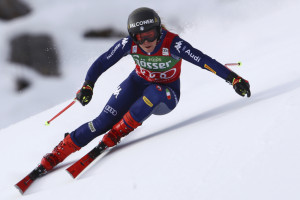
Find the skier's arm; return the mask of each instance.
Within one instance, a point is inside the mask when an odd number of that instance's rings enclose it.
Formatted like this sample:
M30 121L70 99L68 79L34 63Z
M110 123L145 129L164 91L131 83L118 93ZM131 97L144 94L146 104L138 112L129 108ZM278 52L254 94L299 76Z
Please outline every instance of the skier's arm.
M99 57L94 62L90 67L86 75L85 81L81 89L77 92L76 97L76 98L83 106L89 103L92 98L93 92L93 87L100 75L117 62L123 57L129 54L130 50L131 38L127 37L120 40L111 47L108 51L104 53Z
M231 70L226 67L210 57L206 55L199 50L195 48L190 44L186 41L177 36L178 37L175 37L171 45L171 54L177 56L202 68L210 71L214 73L225 80L226 80L231 71Z
M111 47L108 51L104 53L97 59L94 62L89 69L86 76L85 81L95 83L100 75L117 62L123 57L129 54L130 50L131 42L132 42L129 36L120 40Z
M246 93L249 98L251 94L250 91L250 86L247 80L245 80L229 69L217 61L206 55L199 50L193 47L189 43L177 36L172 42L170 50L171 54L176 57L179 57L200 67L207 70L212 72L231 84L232 84L235 90L239 95L244 96Z

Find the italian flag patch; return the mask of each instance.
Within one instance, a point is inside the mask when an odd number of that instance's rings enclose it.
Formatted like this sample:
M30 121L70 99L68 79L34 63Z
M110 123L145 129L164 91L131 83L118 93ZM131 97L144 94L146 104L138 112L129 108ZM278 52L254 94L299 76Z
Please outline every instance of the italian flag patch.
M167 87L166 91L167 99L170 100L171 98L171 93L169 89Z

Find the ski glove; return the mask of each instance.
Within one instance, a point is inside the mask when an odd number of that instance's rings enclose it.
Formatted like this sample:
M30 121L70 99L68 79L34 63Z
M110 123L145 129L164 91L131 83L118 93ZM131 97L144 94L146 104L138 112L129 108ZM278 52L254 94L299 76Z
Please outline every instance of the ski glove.
M227 83L228 82L232 84L235 91L240 95L244 97L247 93L247 97L250 97L251 95L250 86L249 82L236 74L237 73L231 72L231 75L230 73L227 79Z
M82 87L76 94L76 99L84 106L88 104L91 100L92 99L93 91L94 84L87 81L85 81Z

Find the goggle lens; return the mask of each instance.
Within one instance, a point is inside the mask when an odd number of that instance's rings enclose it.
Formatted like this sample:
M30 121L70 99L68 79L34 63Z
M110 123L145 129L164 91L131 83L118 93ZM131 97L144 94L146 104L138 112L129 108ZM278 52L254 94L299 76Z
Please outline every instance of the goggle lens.
M153 42L156 38L157 40L157 34L158 36L156 29L153 29L146 32L142 33L140 33L136 34L135 37L136 40L138 44L142 44L147 40L149 42Z

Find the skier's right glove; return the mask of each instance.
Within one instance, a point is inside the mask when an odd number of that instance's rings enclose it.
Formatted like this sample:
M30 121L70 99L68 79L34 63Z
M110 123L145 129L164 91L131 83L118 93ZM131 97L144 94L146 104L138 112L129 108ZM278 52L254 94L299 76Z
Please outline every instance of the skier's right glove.
M76 99L84 106L88 104L91 100L92 99L93 91L94 84L87 81L85 81L82 87L76 94Z

